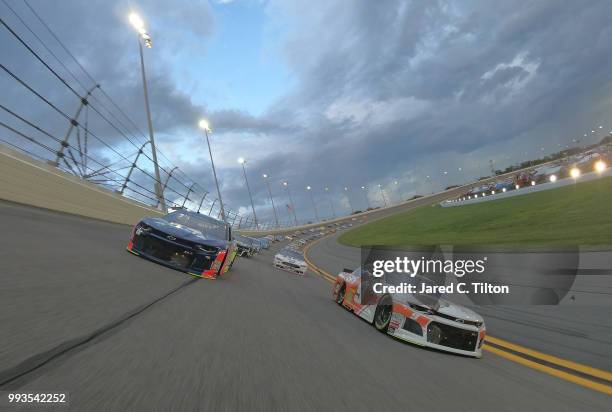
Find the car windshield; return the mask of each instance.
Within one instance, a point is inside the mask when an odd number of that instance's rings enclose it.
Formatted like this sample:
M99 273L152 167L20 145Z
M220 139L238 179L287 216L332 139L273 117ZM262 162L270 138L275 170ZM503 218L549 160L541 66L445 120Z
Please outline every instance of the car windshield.
M292 251L294 250L283 249L281 252L282 255L288 257L294 258L296 259L303 260L303 257L301 253L300 252Z
M199 231L205 234L219 239L228 240L228 233L227 226L222 222L207 216L199 215L177 211L164 216L163 219L169 222L179 224Z

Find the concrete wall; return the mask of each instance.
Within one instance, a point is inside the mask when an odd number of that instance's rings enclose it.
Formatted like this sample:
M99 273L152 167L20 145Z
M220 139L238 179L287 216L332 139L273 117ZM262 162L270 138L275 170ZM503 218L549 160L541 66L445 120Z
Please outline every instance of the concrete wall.
M134 224L144 216L162 215L159 211L145 206L95 184L84 181L47 164L34 159L0 144L0 199L107 221L124 224Z

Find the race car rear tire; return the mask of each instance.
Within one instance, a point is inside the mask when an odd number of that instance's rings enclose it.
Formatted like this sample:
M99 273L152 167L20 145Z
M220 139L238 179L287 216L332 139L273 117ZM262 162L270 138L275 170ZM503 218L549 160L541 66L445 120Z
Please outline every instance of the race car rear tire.
M381 332L386 333L388 329L392 315L392 301L390 296L387 295L382 297L377 306L376 309L373 322L374 326L377 330Z
M341 306L344 299L346 288L345 284L341 284L340 288L337 293L336 299L336 303L340 304Z

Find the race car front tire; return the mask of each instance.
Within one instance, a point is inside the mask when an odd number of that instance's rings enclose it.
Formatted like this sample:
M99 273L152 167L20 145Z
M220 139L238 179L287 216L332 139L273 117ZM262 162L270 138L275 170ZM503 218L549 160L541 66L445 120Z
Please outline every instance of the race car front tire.
M390 296L384 295L380 300L376 308L373 324L376 329L381 332L386 333L388 329L392 315L392 301Z
M345 283L341 284L339 289L337 293L336 299L336 303L339 303L337 304L342 305L344 299L346 288Z

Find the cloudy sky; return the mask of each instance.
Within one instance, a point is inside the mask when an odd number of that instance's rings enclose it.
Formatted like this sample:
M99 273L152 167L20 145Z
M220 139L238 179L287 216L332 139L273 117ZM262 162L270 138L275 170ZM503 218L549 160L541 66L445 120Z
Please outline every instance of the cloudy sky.
M314 212L305 187L310 184L320 216L331 215L330 199L338 213L347 213L351 207L362 210L366 204L362 184L372 205L381 204L379 183L390 200L428 192L489 173L491 159L496 168L558 150L577 139L591 144L612 130L612 74L611 1L493 1L239 0L232 1L92 0L1 0L1 18L80 94L93 84L32 13L31 6L84 67L143 132L147 130L139 68L137 38L126 17L133 10L142 15L154 46L145 52L154 127L164 169L179 165L181 179L212 192L214 187L207 149L197 122L202 116L210 119L212 146L226 204L232 209L249 213L249 200L237 157L244 156L259 220L269 220L272 215L262 173L268 173L281 220L287 220L287 197L280 182L288 180L300 220L312 219ZM17 41L5 27L0 27L0 62L68 114L74 114L79 100ZM0 103L60 137L65 133L66 119L27 91L5 72L0 72ZM90 130L118 152L127 155L137 150L120 132L91 113ZM117 154L93 139L91 149L99 159L110 162ZM143 142L146 135L129 126L126 134L135 142ZM3 111L0 120L24 131L23 125ZM27 144L3 128L0 138ZM99 110L112 105L101 94Z

